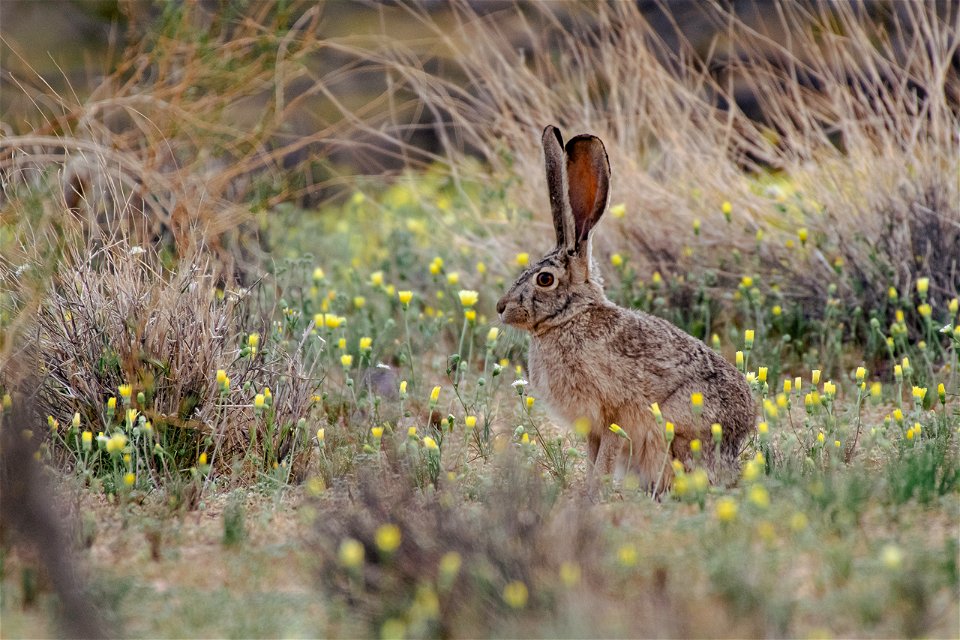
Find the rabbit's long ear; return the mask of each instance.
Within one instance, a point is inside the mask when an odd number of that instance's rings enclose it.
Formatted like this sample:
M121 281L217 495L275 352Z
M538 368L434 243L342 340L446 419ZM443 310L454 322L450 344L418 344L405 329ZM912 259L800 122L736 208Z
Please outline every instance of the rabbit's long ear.
M567 192L566 161L562 138L559 129L551 124L544 129L542 136L542 144L544 152L546 175L550 203L558 247L573 249L575 236L575 224L568 205Z
M575 241L575 248L579 251L588 239L591 231L607 208L609 197L610 169L608 158L603 144L598 137L587 135L578 135L566 143L566 175L568 183L569 203L574 223Z

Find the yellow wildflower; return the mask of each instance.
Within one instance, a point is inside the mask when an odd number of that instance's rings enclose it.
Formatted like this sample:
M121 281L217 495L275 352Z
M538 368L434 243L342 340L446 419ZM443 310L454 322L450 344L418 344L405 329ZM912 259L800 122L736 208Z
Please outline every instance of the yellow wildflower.
M473 307L477 303L478 299L478 292L471 290L460 290L458 294L461 304L466 308Z
M625 544L620 546L617 553L620 564L625 567L633 567L638 562L639 555L635 546L631 544Z
M715 514L718 520L726 523L731 522L736 518L738 509L735 501L729 497L722 497L717 502L715 506Z
M364 548L362 544L356 540L348 538L342 541L339 548L339 558L341 563L346 567L352 569L360 566L364 560Z
M660 408L658 403L655 402L650 405L650 409L654 417L657 422L661 422L663 418Z
M345 354L341 356L341 362L342 366L346 369L351 368L353 360L353 356L349 354Z
M591 429L591 424L588 418L581 416L574 420L573 424L574 432L581 437L586 437L589 433Z
M379 527L375 533L375 542L380 551L389 554L396 550L399 546L401 542L401 532L399 527L394 524L384 524Z
M808 517L802 512L797 511L791 517L789 523L792 530L796 532L799 532L805 529L808 525Z
M520 581L512 581L505 585L502 595L504 602L514 609L521 609L525 607L527 603L529 595L526 585Z
M769 495L765 487L761 484L755 484L750 487L748 494L748 500L756 506L760 508L765 508L769 506Z
M398 298L401 304L405 307L409 305L412 299L413 295L412 291L407 290L397 291Z
M523 252L516 254L515 261L518 266L522 267L526 267L529 263L529 253Z
M691 403L694 410L695 411L702 409L703 403L703 394L700 392L693 392L691 395Z
M886 568L890 570L897 570L902 566L903 554L899 547L892 545L885 545L881 551L881 561Z
M444 554L441 558L439 565L440 574L448 580L449 580L458 574L462 565L462 558L460 554L454 551L451 551Z
M702 493L706 491L709 485L709 478L705 470L701 468L696 468L690 476L694 490L698 493Z
M564 561L560 567L559 573L561 580L566 587L572 587L579 583L581 578L581 571L578 565L569 561Z
M126 447L128 440L126 436L120 432L111 436L106 443L106 449L108 453L113 454L120 453Z
M613 205L610 209L610 214L615 218L623 218L626 212L626 207L625 203L620 203Z

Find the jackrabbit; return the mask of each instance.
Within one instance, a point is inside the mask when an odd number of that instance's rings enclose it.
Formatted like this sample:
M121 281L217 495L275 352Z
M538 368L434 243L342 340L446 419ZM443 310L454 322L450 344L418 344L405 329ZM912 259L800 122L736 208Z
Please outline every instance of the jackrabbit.
M662 318L616 306L604 295L599 270L591 255L592 231L609 204L610 167L605 148L598 137L579 134L564 145L558 128L548 125L542 135L549 197L558 246L522 273L496 306L502 322L532 333L528 365L531 387L562 423L589 420L588 448L595 474L623 473L628 468L650 489L669 487L673 477L671 464L665 464L667 443L663 427L656 419L650 406L657 402L664 420L675 424L675 434L669 454L689 467L692 463L690 444L695 438L702 441L704 462L714 482L724 471L735 472L741 443L755 428L755 407L743 374L707 346ZM718 459L715 454L711 426L718 422L722 428ZM702 393L702 408L694 409L690 397L696 392ZM609 430L614 422L623 429L630 441Z

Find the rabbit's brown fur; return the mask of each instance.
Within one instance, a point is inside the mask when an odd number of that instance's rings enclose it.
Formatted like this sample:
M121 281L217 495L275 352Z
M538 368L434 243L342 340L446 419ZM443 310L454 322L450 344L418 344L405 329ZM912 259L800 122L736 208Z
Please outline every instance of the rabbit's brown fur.
M630 468L650 489L667 487L672 479L672 467L665 463L666 443L663 427L657 424L650 407L657 402L665 420L675 423L675 435L669 454L689 466L692 462L689 443L696 438L703 442L704 460L714 480L736 469L741 443L754 429L755 407L743 374L704 344L663 319L616 306L605 297L599 272L591 256L591 231L608 206L610 169L602 143L597 137L580 135L570 140L564 149L558 129L549 125L544 131L543 141L557 247L523 272L496 306L502 321L532 333L528 367L532 388L559 419L569 425L584 417L590 422L589 457L601 475ZM713 453L711 425L718 422L723 428L719 460ZM695 392L704 394L701 415L694 414L690 396ZM608 429L615 422L631 437L629 443ZM633 461L626 460L632 447Z

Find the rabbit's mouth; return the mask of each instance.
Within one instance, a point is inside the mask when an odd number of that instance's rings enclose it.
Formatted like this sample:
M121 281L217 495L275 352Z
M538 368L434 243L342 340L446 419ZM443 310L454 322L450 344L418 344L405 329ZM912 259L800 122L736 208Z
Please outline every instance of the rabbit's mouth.
M499 313L500 320L505 324L523 329L528 327L529 321L527 310L522 307L515 305L506 305Z

